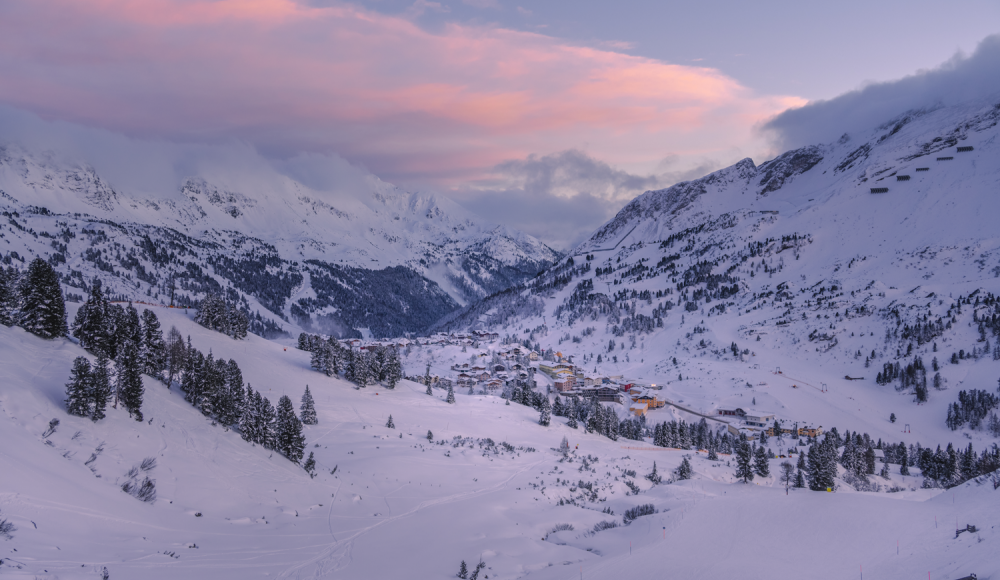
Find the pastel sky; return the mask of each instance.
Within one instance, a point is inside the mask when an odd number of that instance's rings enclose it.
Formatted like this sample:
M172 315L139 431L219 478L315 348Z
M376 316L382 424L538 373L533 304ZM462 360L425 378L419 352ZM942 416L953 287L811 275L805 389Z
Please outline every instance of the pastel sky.
M893 79L942 62L959 51L971 52L1000 20L997 2L842 2L810 7L810 3L775 2L763 7L743 3L559 2L514 3L503 0L360 0L354 3L320 0L10 0L0 3L0 103L47 119L72 122L143 139L196 143L241 142L278 161L305 153L338 156L402 187L443 192L475 211L538 235L560 249L577 242L636 194L751 156L759 163L776 150L758 128L784 110L856 89L867 81ZM558 212L568 220L557 228L509 209L519 203L534 212Z

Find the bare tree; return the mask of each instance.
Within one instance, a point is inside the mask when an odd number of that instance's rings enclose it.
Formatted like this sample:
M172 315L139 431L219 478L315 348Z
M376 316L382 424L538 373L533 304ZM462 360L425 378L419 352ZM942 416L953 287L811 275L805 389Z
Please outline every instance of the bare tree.
M788 490L795 478L794 474L795 468L789 461L785 461L780 464L781 471L780 480L786 487L786 495Z

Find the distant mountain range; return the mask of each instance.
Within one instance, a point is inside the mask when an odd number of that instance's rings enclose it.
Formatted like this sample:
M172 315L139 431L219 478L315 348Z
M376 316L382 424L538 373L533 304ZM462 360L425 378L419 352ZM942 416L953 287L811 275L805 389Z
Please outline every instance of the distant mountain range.
M14 144L0 148L0 205L6 218L0 229L0 254L22 256L47 255L63 276L63 283L84 293L95 275L104 276L110 293L129 298L168 301L172 287L176 304L194 304L208 292L218 292L255 314L260 332L296 331L301 328L352 336L369 332L380 337L419 331L462 305L527 280L558 259L560 254L527 234L478 220L445 196L406 192L370 177L368 194L331 197L288 177L250 189L227 187L199 176L189 177L177 188L164 183L164 193L152 194L121 190L86 163L68 161L57 152L36 153Z

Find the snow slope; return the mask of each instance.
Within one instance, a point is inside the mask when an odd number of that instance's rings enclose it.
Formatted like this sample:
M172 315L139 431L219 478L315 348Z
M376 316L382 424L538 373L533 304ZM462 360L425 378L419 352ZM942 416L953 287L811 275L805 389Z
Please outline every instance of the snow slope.
M950 432L944 425L948 405L956 401L959 389L997 390L1000 365L993 357L1000 335L987 326L981 335L978 321L998 315L997 306L984 300L1000 294L1000 242L995 216L1000 215L1000 125L1000 94L991 99L908 112L864 134L846 135L836 142L793 150L758 166L748 159L697 180L642 194L571 254L536 280L472 306L442 327L447 329L486 328L569 355L591 375L615 374L665 386L664 396L710 413L721 407L753 407L787 421L862 431L892 441L937 443L973 441L980 450L997 440L983 431ZM911 364L917 356L926 364L929 402L916 404L912 387L875 382L885 363ZM940 322L941 328L917 337L911 329ZM977 353L950 365L951 354ZM941 389L932 388L934 374L940 372ZM896 425L888 422L891 412L901 419Z
M18 527L12 540L0 540L0 574L44 578L94 578L106 566L112 578L452 578L463 559L472 567L482 557L489 578L603 578L670 574L685 578L852 577L861 565L872 576L950 578L976 571L982 579L998 574L1000 503L991 485L971 483L947 492L915 489L920 476L892 478L905 490L894 494L786 492L771 478L748 485L731 483L733 468L695 453L693 481L654 487L642 477L655 463L665 475L691 453L622 440L616 442L566 427L560 417L544 429L533 410L494 397L458 395L456 405L445 404L443 391L427 397L422 386L405 381L395 390L361 389L308 370L308 354L254 337L238 342L195 325L183 309L155 309L165 329L175 324L199 349L238 361L245 379L274 402L283 393L297 401L307 383L314 395L320 424L306 428L307 450L316 453L318 476L311 480L300 467L210 423L174 391L146 378L145 423L134 422L120 409L98 424L66 415L61 398L72 360L84 352L67 340L43 341L16 328L0 327L0 514ZM151 504L142 503L118 489L128 469L154 456L158 499ZM621 521L624 510L648 501L661 512L628 525L590 535L585 532L602 520ZM626 495L625 470L636 471L640 496ZM955 539L951 523L978 525L981 531ZM553 450L565 435L574 449L569 461ZM54 435L41 437L52 417L62 421ZM509 442L513 451L472 441ZM558 524L571 524L574 530L549 533ZM398 429L383 427L390 413ZM579 482L592 486L594 502ZM577 505L557 505L573 498Z

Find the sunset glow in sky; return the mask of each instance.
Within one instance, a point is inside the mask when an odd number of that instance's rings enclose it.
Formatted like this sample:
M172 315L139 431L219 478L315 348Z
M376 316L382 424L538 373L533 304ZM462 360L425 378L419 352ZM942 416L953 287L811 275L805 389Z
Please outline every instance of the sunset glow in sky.
M563 38L535 22L550 4L526 7L494 1L378 3L310 2L287 0L14 0L0 5L0 103L41 116L119 132L135 138L190 142L242 141L273 158L287 158L303 152L338 155L399 186L446 192L460 200L524 187L518 169L540 160L575 159L567 171L579 171L581 161L618 178L557 180L546 194L568 199L584 194L604 213L646 189L753 155L758 162L775 151L757 128L781 111L806 104L808 91L770 91L763 80L756 89L698 58L678 63L640 51L634 38ZM621 18L635 20L640 38L647 40L642 14L633 8ZM567 22L581 15L567 3ZM623 24L617 20L608 26L619 34ZM788 51L817 49L787 46Z

